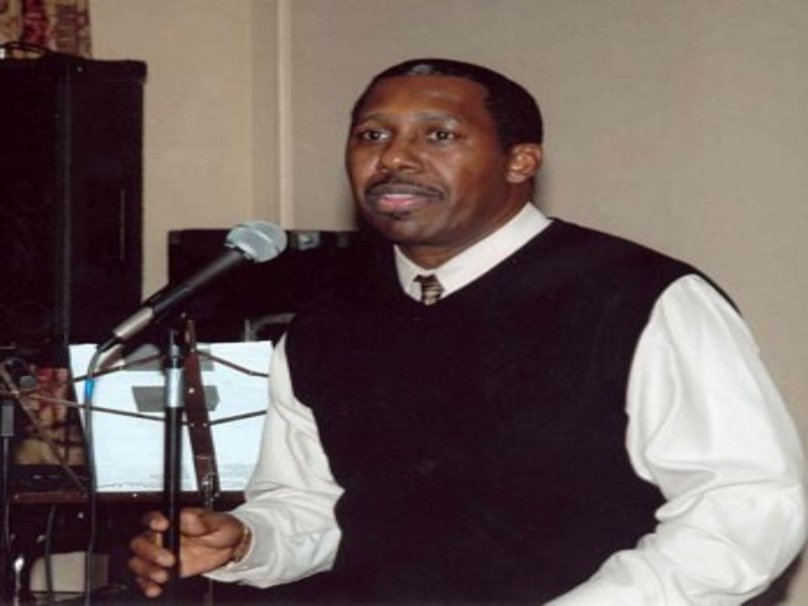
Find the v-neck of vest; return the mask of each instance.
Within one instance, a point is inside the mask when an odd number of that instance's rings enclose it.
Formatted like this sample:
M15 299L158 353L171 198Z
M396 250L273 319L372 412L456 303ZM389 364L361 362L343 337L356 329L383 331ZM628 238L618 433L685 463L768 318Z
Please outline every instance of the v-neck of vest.
M395 275L395 265L391 255L390 271L392 271L394 286L391 294L400 305L410 310L414 310L424 315L437 315L448 309L454 307L454 303L474 294L477 290L486 288L489 281L496 278L495 273L505 267L521 264L522 258L536 253L541 255L541 250L550 248L572 226L568 222L558 219L553 219L552 223L539 233L527 241L523 245L485 272L467 284L448 295L444 296L432 305L425 305L402 290Z

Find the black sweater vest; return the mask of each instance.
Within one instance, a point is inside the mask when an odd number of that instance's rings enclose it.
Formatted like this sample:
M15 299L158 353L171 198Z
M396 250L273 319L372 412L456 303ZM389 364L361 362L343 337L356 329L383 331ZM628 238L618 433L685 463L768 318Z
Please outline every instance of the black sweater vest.
M428 308L410 299L398 288L391 251L332 283L310 309L296 316L287 339L294 392L314 413L333 474L345 492L335 508L343 536L332 577L343 589L340 599L442 603L522 601L540 603L569 590L590 576L612 552L633 547L639 537L655 528L654 511L663 501L657 489L634 475L625 448L627 380L635 348L657 297L671 282L695 269L627 241L556 220L549 228L476 281Z

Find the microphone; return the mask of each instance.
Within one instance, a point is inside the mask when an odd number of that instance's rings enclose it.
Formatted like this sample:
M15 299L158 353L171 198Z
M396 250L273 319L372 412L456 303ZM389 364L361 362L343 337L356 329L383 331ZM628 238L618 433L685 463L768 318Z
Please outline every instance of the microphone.
M182 283L175 286L168 285L144 301L140 309L113 329L110 337L97 347L97 352L103 352L137 335L151 324L154 320L175 309L216 279L249 262L262 263L277 257L287 246L287 237L285 231L276 225L262 221L247 221L237 225L228 233L224 244L225 250L208 264Z

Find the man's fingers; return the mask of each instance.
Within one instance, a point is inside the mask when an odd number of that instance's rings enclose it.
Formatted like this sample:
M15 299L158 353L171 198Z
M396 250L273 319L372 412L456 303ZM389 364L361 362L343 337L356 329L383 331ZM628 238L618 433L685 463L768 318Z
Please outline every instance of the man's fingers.
M231 515L195 508L185 508L181 513L181 565L180 576L187 577L210 571L224 564L243 535L243 524ZM135 574L139 586L148 597L155 597L161 593L161 587L173 575L177 560L176 555L163 546L164 534L169 527L169 520L160 511L151 511L141 519L146 529L131 540L130 547L134 556L129 561L129 569Z
M155 564L161 567L170 567L174 565L175 559L174 554L161 546L162 541L159 533L149 531L146 531L134 537L130 543L130 547L136 558Z
M162 586L140 577L137 577L135 580L137 584L145 596L149 598L155 598L159 596L162 592Z
M142 558L134 557L129 560L128 565L129 569L135 574L136 578L155 583L160 584L166 583L169 579L169 573L167 569L160 566L156 566L151 562Z
M160 511L148 511L141 519L142 525L152 530L159 532L163 532L167 530L169 526L169 521Z
M184 508L180 514L180 523L182 534L189 536L199 536L205 534L210 530L207 525L203 516L206 510L198 508Z

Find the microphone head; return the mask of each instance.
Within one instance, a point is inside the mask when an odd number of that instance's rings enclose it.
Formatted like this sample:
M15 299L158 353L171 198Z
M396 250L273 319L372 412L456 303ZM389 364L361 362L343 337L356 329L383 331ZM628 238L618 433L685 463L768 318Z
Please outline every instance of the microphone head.
M239 250L252 262L260 263L268 261L278 256L287 247L287 236L285 231L277 225L264 221L254 220L241 223L232 228L227 235L225 245Z

